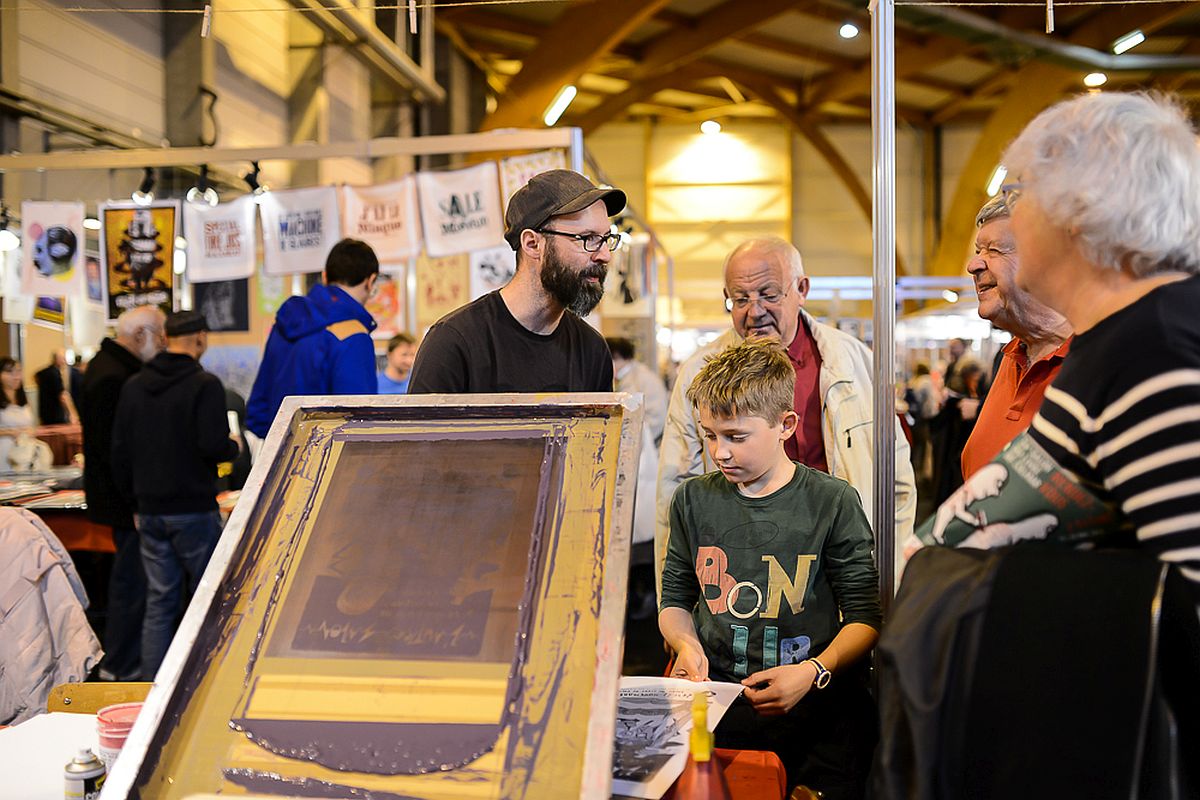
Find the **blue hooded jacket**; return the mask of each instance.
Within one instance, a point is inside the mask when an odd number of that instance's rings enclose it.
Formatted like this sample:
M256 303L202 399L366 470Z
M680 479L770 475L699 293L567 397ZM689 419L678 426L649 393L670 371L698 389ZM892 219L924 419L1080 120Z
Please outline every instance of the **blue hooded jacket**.
M377 394L374 345L369 334L377 325L366 308L338 286L319 284L312 287L307 296L288 298L278 311L247 406L246 427L258 437L265 437L284 398L293 395Z

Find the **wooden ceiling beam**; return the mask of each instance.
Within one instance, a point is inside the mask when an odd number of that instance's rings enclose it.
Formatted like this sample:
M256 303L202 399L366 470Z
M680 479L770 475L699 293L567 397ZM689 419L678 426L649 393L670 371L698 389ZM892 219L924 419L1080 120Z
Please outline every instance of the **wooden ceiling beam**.
M539 124L544 111L564 85L572 84L598 60L605 56L670 0L605 0L602 4L594 0L569 5L540 37L534 49L522 59L522 66L499 99L496 109L484 119L483 130Z

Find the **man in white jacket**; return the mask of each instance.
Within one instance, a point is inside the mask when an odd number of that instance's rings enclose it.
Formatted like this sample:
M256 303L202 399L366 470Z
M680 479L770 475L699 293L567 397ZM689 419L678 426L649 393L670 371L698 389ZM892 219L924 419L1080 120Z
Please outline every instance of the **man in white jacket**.
M695 412L685 394L707 357L744 338L769 337L783 343L796 370L795 410L800 419L795 437L784 444L792 459L847 481L857 490L872 528L878 530L873 515L873 416L872 353L860 340L819 322L802 309L809 287L798 249L783 239L772 237L744 241L727 256L724 273L726 301L732 315L733 327L682 363L672 392L660 453L655 540L656 569L660 579L669 533L669 509L674 490L685 478L701 475L715 468L708 457ZM916 492L908 445L897 420L895 456L895 542L904 542L912 530L916 506Z

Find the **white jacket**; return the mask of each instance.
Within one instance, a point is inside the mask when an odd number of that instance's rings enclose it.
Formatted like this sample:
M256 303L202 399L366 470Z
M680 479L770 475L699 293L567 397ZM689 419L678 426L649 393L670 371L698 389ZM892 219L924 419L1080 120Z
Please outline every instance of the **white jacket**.
M656 517L656 479L658 471L658 449L657 440L662 436L667 412L668 394L664 383L651 368L637 360L626 363L624 370L615 376L617 391L643 395L644 419L643 432L639 454L639 466L634 508L632 541L635 545L655 539Z
M0 508L0 724L16 724L44 711L51 688L61 683L83 681L103 654L99 643L86 618L87 595L67 551L40 518L25 509Z
M846 481L858 491L867 517L874 530L873 511L874 450L873 429L872 351L853 336L818 322L801 309L801 315L812 334L821 357L820 383L823 417L823 441L830 474ZM706 358L743 339L732 328L694 354L681 365L672 393L660 452L655 539L655 554L659 579L665 562L671 500L676 487L685 479L715 470L704 446L695 409L686 399L686 393ZM897 419L895 454L895 540L897 548L894 570L900 566L899 546L913 530L916 507L915 479L910 460L910 448Z

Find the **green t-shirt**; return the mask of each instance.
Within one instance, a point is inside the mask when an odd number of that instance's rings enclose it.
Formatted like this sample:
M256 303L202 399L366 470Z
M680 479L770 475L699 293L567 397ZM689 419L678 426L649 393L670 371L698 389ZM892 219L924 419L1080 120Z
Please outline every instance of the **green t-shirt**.
M762 669L800 662L823 651L844 623L863 623L879 629L882 620L876 567L872 556L873 536L855 490L843 481L797 463L795 475L787 485L766 497L745 497L718 471L687 480L678 487L672 499L668 550L663 574L661 608L678 607L692 612L699 639L709 660L710 678L735 682Z

